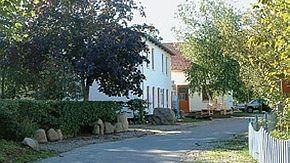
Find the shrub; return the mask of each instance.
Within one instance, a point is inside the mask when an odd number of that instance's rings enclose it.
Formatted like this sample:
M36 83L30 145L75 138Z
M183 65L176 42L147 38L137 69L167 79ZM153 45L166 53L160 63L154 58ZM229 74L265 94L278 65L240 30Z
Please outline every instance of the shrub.
M87 102L65 101L45 101L23 100L0 100L0 122L1 126L0 137L1 138L9 140L20 140L27 136L31 136L37 128L42 128L46 130L50 128L60 128L63 132L64 135L70 135L74 136L80 134L88 129L86 128L91 128L93 123L99 118L100 118L104 121L113 123L116 122L116 112L118 109L118 105L116 102L108 101L93 101Z
M130 100L126 103L129 109L133 111L134 113L134 117L136 112L137 114L138 122L140 123L144 123L145 121L145 110L148 106L148 102L144 100L140 99L134 99ZM135 116L134 119L135 121Z

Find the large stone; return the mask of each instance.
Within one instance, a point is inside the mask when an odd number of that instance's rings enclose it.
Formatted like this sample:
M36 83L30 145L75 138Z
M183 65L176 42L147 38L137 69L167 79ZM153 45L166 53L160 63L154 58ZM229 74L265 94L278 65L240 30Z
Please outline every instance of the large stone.
M172 109L164 108L155 108L153 114L153 118L154 122L158 125L169 125L174 124L176 123L176 119L174 111Z
M121 123L122 127L123 132L124 131L128 131L129 125L127 118L127 114L125 113L120 113L122 114L118 114L117 117L117 122Z
M63 140L63 136L64 137L62 133L61 129L57 129L56 131L58 136L58 140L61 140L59 141Z
M98 119L97 124L99 127L99 132L100 130L99 134L101 135L104 135L105 130L105 126L102 120L100 119Z
M47 133L47 137L49 141L58 141L59 140L57 132L52 128L48 130Z
M94 123L93 126L93 128L92 133L96 135L100 135L100 126L98 124Z
M124 131L123 126L121 122L117 122L115 125L115 133L123 132Z
M94 123L93 122L93 126L92 133L96 135L104 135L105 130L105 126L102 120L100 119L98 119L98 121Z
M35 139L31 138L26 138L28 137L24 138L24 141L23 139L22 144L30 147L35 150L39 150L39 144L38 143Z
M115 128L114 127L111 123L107 122L104 123L105 127L105 134L110 134L114 133Z
M47 139L46 134L44 129L39 129L35 131L34 135L34 139L39 143L46 143L47 141Z

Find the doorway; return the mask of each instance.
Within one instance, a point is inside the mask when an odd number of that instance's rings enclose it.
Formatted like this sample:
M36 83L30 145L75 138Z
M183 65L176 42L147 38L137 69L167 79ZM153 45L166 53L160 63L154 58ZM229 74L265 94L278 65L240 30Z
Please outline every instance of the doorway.
M188 85L181 85L177 86L178 88L178 92L179 106L179 110L185 112L189 112L189 100L188 96L189 98L188 93Z

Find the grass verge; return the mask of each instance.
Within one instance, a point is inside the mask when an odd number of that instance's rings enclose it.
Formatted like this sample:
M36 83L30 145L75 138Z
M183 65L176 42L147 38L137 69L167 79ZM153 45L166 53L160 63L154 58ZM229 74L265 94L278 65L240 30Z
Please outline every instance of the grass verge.
M178 118L177 122L185 123L189 123L200 122L207 121L204 119L199 119L187 117L183 117L185 118L179 119Z
M53 151L49 151L43 150L37 151L30 148L22 145L19 143L14 142L12 141L0 140L0 162L3 163L29 163L45 158L55 156L57 155L57 152Z
M234 138L226 140L221 141L217 141L211 142L211 147L213 147L209 150L198 152L194 155L196 155L192 161L194 163L233 163L256 163L258 162L249 155L248 146L248 141L247 134L243 134L241 135L235 136Z

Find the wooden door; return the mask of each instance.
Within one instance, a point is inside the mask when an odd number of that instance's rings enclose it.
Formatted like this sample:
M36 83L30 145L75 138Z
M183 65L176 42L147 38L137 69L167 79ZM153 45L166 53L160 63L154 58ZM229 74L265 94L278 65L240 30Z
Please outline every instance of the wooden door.
M180 111L189 112L189 106L188 91L188 86L186 85L179 85L178 87L178 91L179 105L179 109Z

